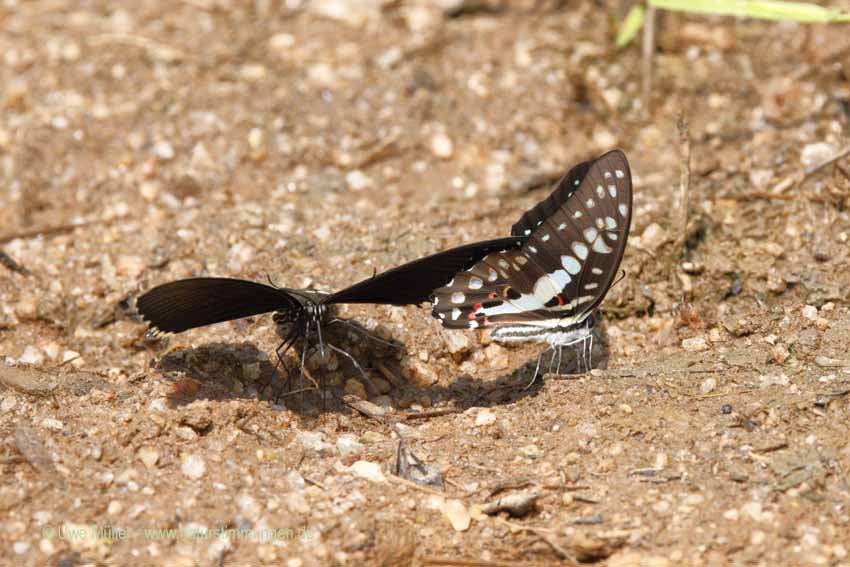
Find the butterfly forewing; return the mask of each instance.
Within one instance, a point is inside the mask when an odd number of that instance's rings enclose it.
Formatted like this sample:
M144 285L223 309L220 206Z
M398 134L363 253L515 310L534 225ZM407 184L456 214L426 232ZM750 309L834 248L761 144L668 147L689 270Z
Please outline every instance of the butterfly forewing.
M549 197L526 213L514 227L514 231L531 231L528 241L519 249L490 253L468 271L457 274L449 284L434 292L433 313L445 326L455 328L474 328L490 324L525 323L542 326L566 326L581 322L599 305L613 282L625 248L632 210L632 192L630 172L625 154L614 150L591 162L582 163L571 170Z
M379 274L333 294L325 299L325 303L368 303L397 305L418 304L430 301L431 295L435 289L445 285L457 272L467 269L489 253L520 248L528 238L525 236L503 238L469 244L443 251L408 263Z
M226 278L193 278L170 282L156 287L137 298L136 307L143 318L148 321L155 333L178 333L189 329L273 311L285 312L301 310L301 302L285 290L250 281Z

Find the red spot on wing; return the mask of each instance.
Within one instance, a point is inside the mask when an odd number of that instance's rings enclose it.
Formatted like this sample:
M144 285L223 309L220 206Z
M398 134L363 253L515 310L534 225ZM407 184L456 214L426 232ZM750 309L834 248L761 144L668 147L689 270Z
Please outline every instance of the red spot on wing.
M561 295L557 295L556 298L560 307L564 305L564 301Z

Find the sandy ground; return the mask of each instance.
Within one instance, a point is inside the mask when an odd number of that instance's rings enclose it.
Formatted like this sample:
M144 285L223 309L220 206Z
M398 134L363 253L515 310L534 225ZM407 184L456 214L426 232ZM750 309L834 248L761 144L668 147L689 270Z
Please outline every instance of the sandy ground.
M650 110L641 101L641 48L613 49L613 24L622 14L603 2L423 2L148 0L132 3L4 0L0 5L0 309L0 458L0 563L22 565L548 565L595 561L605 566L850 565L850 375L848 291L850 181L845 160L811 171L844 148L850 117L846 29L665 15L660 21ZM444 332L425 307L344 306L342 314L405 347L396 350L341 330L334 339L361 362L378 389L365 406L360 376L347 360L311 361L308 367L334 397L286 395L286 376L269 362L278 341L269 315L220 324L151 344L129 308L137 293L170 279L220 274L332 291L421 255L473 240L504 235L522 212L548 194L538 182L616 146L626 150L635 176L635 214L621 280L603 304L593 372L546 377L525 390L541 346L502 347L482 333ZM423 486L394 476L400 440L443 485ZM687 210L679 200L683 149L677 121L685 114L692 158ZM515 514L490 509L519 501Z

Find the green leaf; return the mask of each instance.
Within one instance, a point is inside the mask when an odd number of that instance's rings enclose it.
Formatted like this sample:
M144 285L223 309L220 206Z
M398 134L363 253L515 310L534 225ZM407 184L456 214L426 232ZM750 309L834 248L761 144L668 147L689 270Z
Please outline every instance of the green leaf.
M635 37L643 24L645 16L645 8L641 3L633 6L621 24L616 37L616 46L618 49L627 46Z
M715 15L728 15L772 20L793 21L804 23L823 23L850 22L850 14L844 11L822 7L812 3L792 2L787 2L775 0L648 0L657 8L675 11L696 12Z

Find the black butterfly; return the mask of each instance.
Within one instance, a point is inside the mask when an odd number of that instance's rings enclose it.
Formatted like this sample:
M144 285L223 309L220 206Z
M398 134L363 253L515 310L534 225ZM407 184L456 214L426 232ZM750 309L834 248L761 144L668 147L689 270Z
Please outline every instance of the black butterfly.
M600 304L614 281L625 249L632 216L632 186L629 165L623 151L614 150L598 158L578 164L563 178L549 197L525 213L512 228L512 235L529 239L523 245L490 252L467 269L460 272L446 285L434 291L432 313L447 328L475 328L493 326L492 339L503 342L544 341L557 348L592 340L593 312Z
M273 319L283 340L276 352L282 363L282 354L300 339L304 342L301 354L301 367L308 356L317 349L324 356L324 346L349 358L362 374L362 369L348 353L323 340L322 331L325 326L342 320L330 317L329 306L342 303L367 303L401 305L427 303L434 289L444 285L458 272L471 266L488 254L520 247L528 238L524 236L513 236L460 246L407 263L332 294L314 290L282 288L246 280L225 278L194 278L175 281L155 287L137 299L136 308L141 316L150 323L149 336L158 337L212 324L274 311Z

